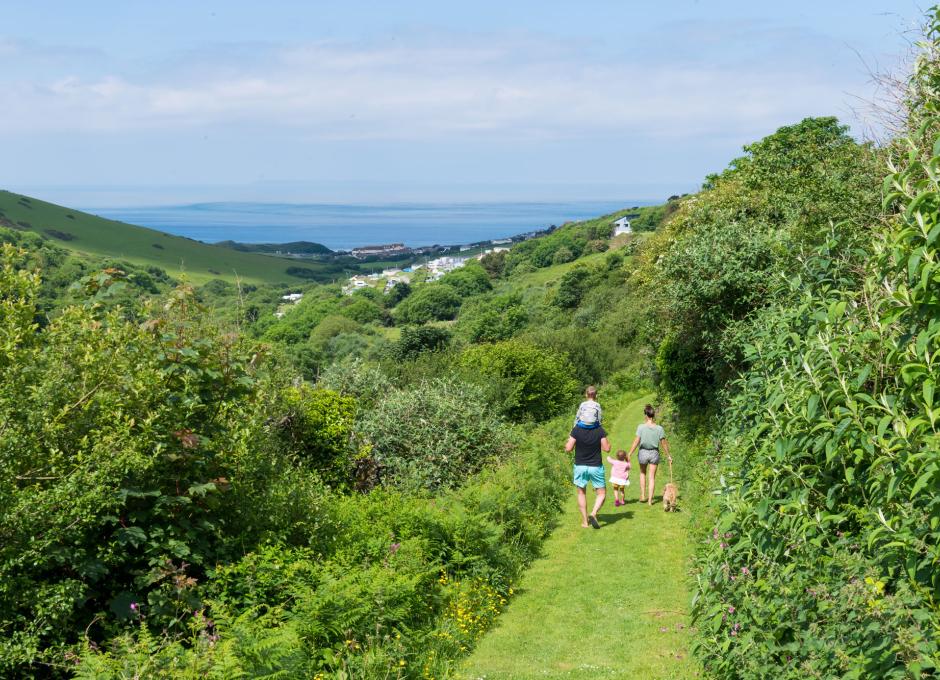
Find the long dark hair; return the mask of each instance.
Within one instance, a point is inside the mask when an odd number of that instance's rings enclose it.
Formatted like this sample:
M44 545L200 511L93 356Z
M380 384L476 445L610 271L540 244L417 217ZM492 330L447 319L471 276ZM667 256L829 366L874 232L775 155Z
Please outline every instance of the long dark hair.
M646 404L644 408L644 413L647 418L653 419L655 416L655 410L650 404Z

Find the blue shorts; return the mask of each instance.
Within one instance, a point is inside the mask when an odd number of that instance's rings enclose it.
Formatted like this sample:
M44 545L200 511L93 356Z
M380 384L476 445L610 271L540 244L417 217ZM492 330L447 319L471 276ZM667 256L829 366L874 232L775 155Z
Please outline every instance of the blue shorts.
M600 489L605 487L605 471L603 466L595 466L575 465L573 473L573 482L579 488L585 488L590 480L594 489Z

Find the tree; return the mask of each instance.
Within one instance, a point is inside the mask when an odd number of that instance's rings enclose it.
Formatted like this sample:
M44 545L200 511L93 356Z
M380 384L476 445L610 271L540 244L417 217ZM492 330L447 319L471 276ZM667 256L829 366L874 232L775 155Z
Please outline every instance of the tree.
M452 286L437 284L428 284L419 288L411 295L399 304L395 311L395 318L399 323L423 324L433 320L449 320L455 317L461 305L461 299Z
M541 421L556 415L575 400L578 392L578 384L574 378L574 370L570 363L560 355L544 348L516 340L509 340L495 343L471 346L461 355L460 362L470 378L482 382L503 413L511 419Z
M440 279L440 283L451 287L463 298L481 294L491 290L492 286L486 272L480 264L475 261L471 261L463 267L450 272Z

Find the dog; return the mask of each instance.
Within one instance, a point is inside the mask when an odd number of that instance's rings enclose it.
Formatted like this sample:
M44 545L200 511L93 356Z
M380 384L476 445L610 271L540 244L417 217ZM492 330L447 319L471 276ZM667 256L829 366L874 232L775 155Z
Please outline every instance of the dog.
M677 504L678 489L676 484L671 482L667 484L666 483L663 494L663 505L664 511L669 512L675 511Z

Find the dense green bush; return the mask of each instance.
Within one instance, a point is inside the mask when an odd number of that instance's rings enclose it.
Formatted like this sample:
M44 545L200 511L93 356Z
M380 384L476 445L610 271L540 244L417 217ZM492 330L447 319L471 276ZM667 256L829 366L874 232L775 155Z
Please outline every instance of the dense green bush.
M878 212L878 184L877 155L870 146L857 144L835 118L808 118L745 148L746 155L734 160L726 171L710 178L703 192L683 200L664 231L652 240L640 278L646 279L645 290L666 343L658 355L680 358L683 367L668 374L670 394L687 413L701 407L701 398L709 401L743 367L738 334L754 312L791 294L779 282L801 271L800 257L827 238L833 222L838 236L850 249L870 244L870 224Z
M357 427L359 434L372 448L371 455L382 471L383 482L401 487L433 491L443 487L458 487L487 463L506 458L511 450L509 426L491 409L480 389L454 379L436 379L405 390L392 390L369 412L364 414Z
M940 161L940 94L937 90L940 13L934 12L927 45L910 85L909 136L896 145L885 186L885 207L895 209L882 235L863 250L855 229L842 225L814 232L811 225L826 218L790 200L781 204L810 242L821 243L774 296L778 302L765 308L735 333L744 340L745 373L733 385L723 411L712 477L717 493L712 540L700 550L695 617L700 637L697 649L709 672L718 677L751 678L780 677L933 678L940 667L940 554L940 477L936 362L940 354L940 279L936 241L940 232L940 187L934 171ZM783 170L776 164L766 171L778 176ZM800 173L789 173L786 181L799 181Z
M481 294L491 290L492 286L486 270L475 260L471 260L467 264L444 275L439 282L452 287L462 299Z
M524 329L529 319L528 314L520 296L516 295L501 295L490 297L481 296L465 302L460 311L457 322L457 333L470 343L491 342L509 339Z
M558 414L574 402L580 389L574 378L574 370L570 363L560 355L544 348L517 340L509 340L495 343L471 346L465 350L460 358L460 363L471 378L482 382L501 412L513 420L545 420Z
M451 337L450 331L445 328L430 326L420 326L416 327L403 327L400 338L390 348L391 357L399 361L408 361L425 352L434 352L443 350L447 347Z
M318 471L324 479L334 485L342 485L348 481L353 467L352 429L356 411L355 399L324 389L315 389L302 386L285 389L279 396L278 412L282 413L275 422L279 437L285 444L284 453L303 465L307 465Z
M255 371L260 356L237 338L208 328L189 288L176 289L162 309L144 308L142 324L127 322L119 310L105 311L96 303L67 309L39 333L31 323L38 280L17 267L17 254L7 249L3 268L0 325L0 377L4 387L0 401L0 470L0 616L5 630L0 646L0 666L5 674L28 673L39 664L60 662L63 646L75 642L81 632L99 641L126 624L144 607L154 627L179 630L179 615L199 602L193 588L208 567L229 556L234 532L242 542L261 536L273 521L283 521L285 535L294 528L292 513L271 495L282 478L277 456L269 452L259 398L262 388ZM306 493L304 475L296 477L294 499Z
M461 299L452 286L437 284L426 284L416 289L414 293L402 301L395 309L395 318L399 323L412 324L422 324L436 320L450 320L456 316L461 304Z

